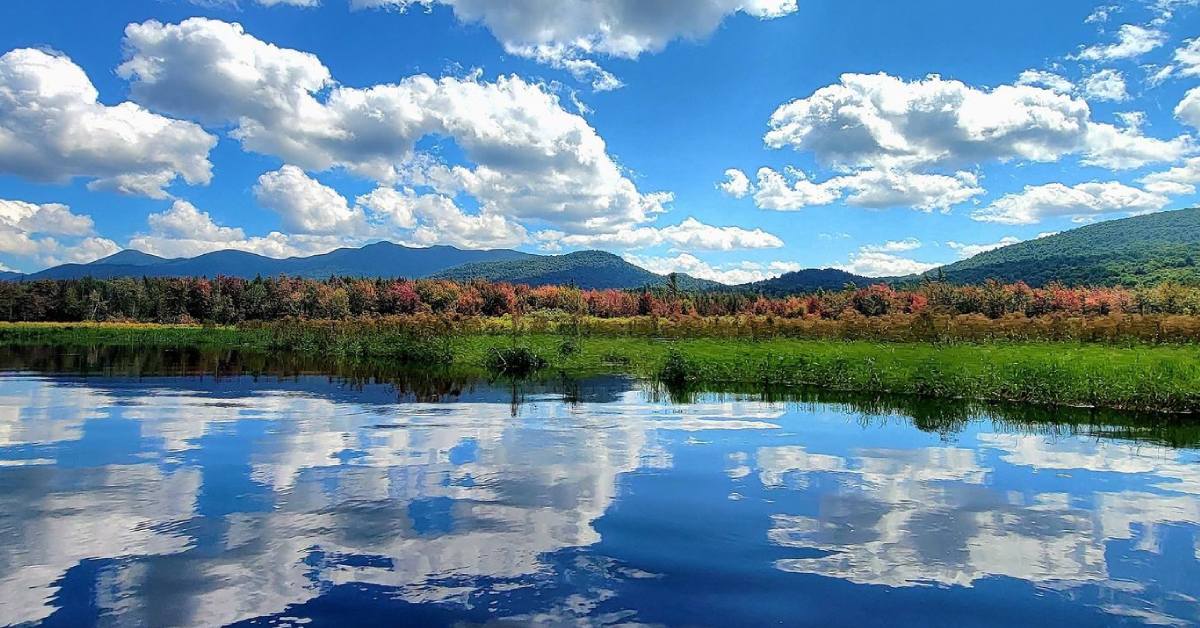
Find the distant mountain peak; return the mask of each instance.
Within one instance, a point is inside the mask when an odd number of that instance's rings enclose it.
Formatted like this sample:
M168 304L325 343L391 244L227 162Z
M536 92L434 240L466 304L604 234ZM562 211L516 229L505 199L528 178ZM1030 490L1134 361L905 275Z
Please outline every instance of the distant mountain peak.
M571 285L584 289L631 289L666 284L666 277L637 266L613 253L597 250L585 250L556 255L532 256L526 259L488 262L458 266L436 273L433 277L465 281L479 279L531 285ZM721 288L722 284L679 274L681 287L691 290Z
M150 254L134 249L126 249L110 255L96 260L89 263L93 265L104 264L138 266L158 264L168 261L168 259L155 255Z

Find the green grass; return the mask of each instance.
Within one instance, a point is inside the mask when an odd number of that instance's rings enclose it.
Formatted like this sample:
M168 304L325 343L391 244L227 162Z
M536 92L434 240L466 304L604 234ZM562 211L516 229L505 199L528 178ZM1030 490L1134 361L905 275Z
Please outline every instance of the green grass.
M550 334L508 335L490 334L444 335L425 330L388 331L356 324L276 325L246 328L136 325L0 324L0 345L110 345L229 348L263 351L290 351L344 359L372 358L418 365L433 364L485 371L498 352L519 346L546 363L545 371L578 377L606 373L624 373L665 381L675 387L746 385L766 387L812 386L833 390L979 400L1008 400L1054 405L1072 405L1173 412L1200 412L1200 347L1146 345L1120 346L1066 342L1003 342L959 344L735 338L660 339L607 336L571 338Z

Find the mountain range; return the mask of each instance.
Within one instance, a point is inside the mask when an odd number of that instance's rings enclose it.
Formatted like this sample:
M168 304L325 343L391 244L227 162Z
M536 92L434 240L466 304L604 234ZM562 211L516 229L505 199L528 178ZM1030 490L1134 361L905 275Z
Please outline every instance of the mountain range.
M340 248L325 254L278 259L238 250L222 250L187 258L166 258L134 250L125 250L86 264L65 264L29 274L11 273L0 274L0 280L20 280L131 277L234 276L248 278L283 274L311 278L323 278L331 276L437 278L463 280L480 279L537 285L570 284L589 289L617 288L622 289L665 284L669 279L630 263L616 255L601 251L582 251L559 255L538 255L505 249L487 250L465 250L450 246L409 247L389 242L380 242L357 248ZM676 281L681 288L690 290L719 288L723 284L679 274Z
M249 278L282 274L312 278L322 278L336 275L377 277L382 276L423 277L454 266L470 263L515 260L539 257L534 255L511 250L464 250L449 246L414 248L386 242L380 242L357 248L341 248L319 255L278 259L238 250L216 251L189 258L165 258L133 250L125 250L87 264L68 264L51 268L29 275L29 279L57 279L87 276L102 278L121 276L173 277L178 276L236 276Z
M848 284L863 285L880 282L903 284L936 277L955 283L976 283L990 278L1008 282L1021 280L1037 287L1055 281L1073 285L1140 285L1170 280L1200 284L1200 209L1187 209L1112 220L990 250L920 275L874 279L831 268L802 270L734 287L682 274L676 275L677 286L686 290L711 289L751 291L777 295L839 289ZM558 255L539 255L505 249L465 250L450 246L418 248L380 241L360 248L342 248L319 255L278 259L236 250L217 251L189 258L165 258L130 249L86 264L65 264L29 274L0 272L0 280L19 280L121 277L236 276L249 278L282 274L312 278L339 276L480 279L537 285L569 284L592 289L614 288L623 289L666 284L668 278L633 264L616 255L601 251L582 251Z

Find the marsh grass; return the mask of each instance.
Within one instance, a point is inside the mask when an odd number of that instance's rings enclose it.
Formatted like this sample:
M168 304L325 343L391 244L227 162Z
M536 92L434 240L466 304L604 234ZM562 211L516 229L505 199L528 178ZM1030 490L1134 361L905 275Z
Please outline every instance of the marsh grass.
M701 386L752 385L760 388L810 386L828 390L907 395L941 399L1002 400L1051 405L1088 406L1166 412L1200 412L1200 349L1192 345L1112 344L1071 341L889 342L866 340L818 340L787 338L704 337L690 338L546 333L523 327L515 333L510 325L492 330L466 327L456 330L431 319L422 325L408 326L382 321L348 322L297 321L229 327L174 326L131 324L0 324L0 345L116 345L174 347L242 348L270 352L295 352L348 360L375 359L416 366L449 366L522 375L545 369L574 377L607 373L624 373L669 383L678 389Z

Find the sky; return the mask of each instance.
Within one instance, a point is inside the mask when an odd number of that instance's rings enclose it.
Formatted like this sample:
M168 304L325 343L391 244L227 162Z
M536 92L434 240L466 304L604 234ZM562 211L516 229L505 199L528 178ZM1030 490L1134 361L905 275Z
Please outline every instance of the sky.
M448 245L548 253L603 248L656 272L680 272L737 284L807 267L835 267L874 277L919 272L993 248L1094 222L1195 205L1200 165L1200 0L925 2L762 0L42 0L0 3L0 269L29 272L66 262L88 262L128 247L171 258L233 248L281 258L386 240L413 246Z

